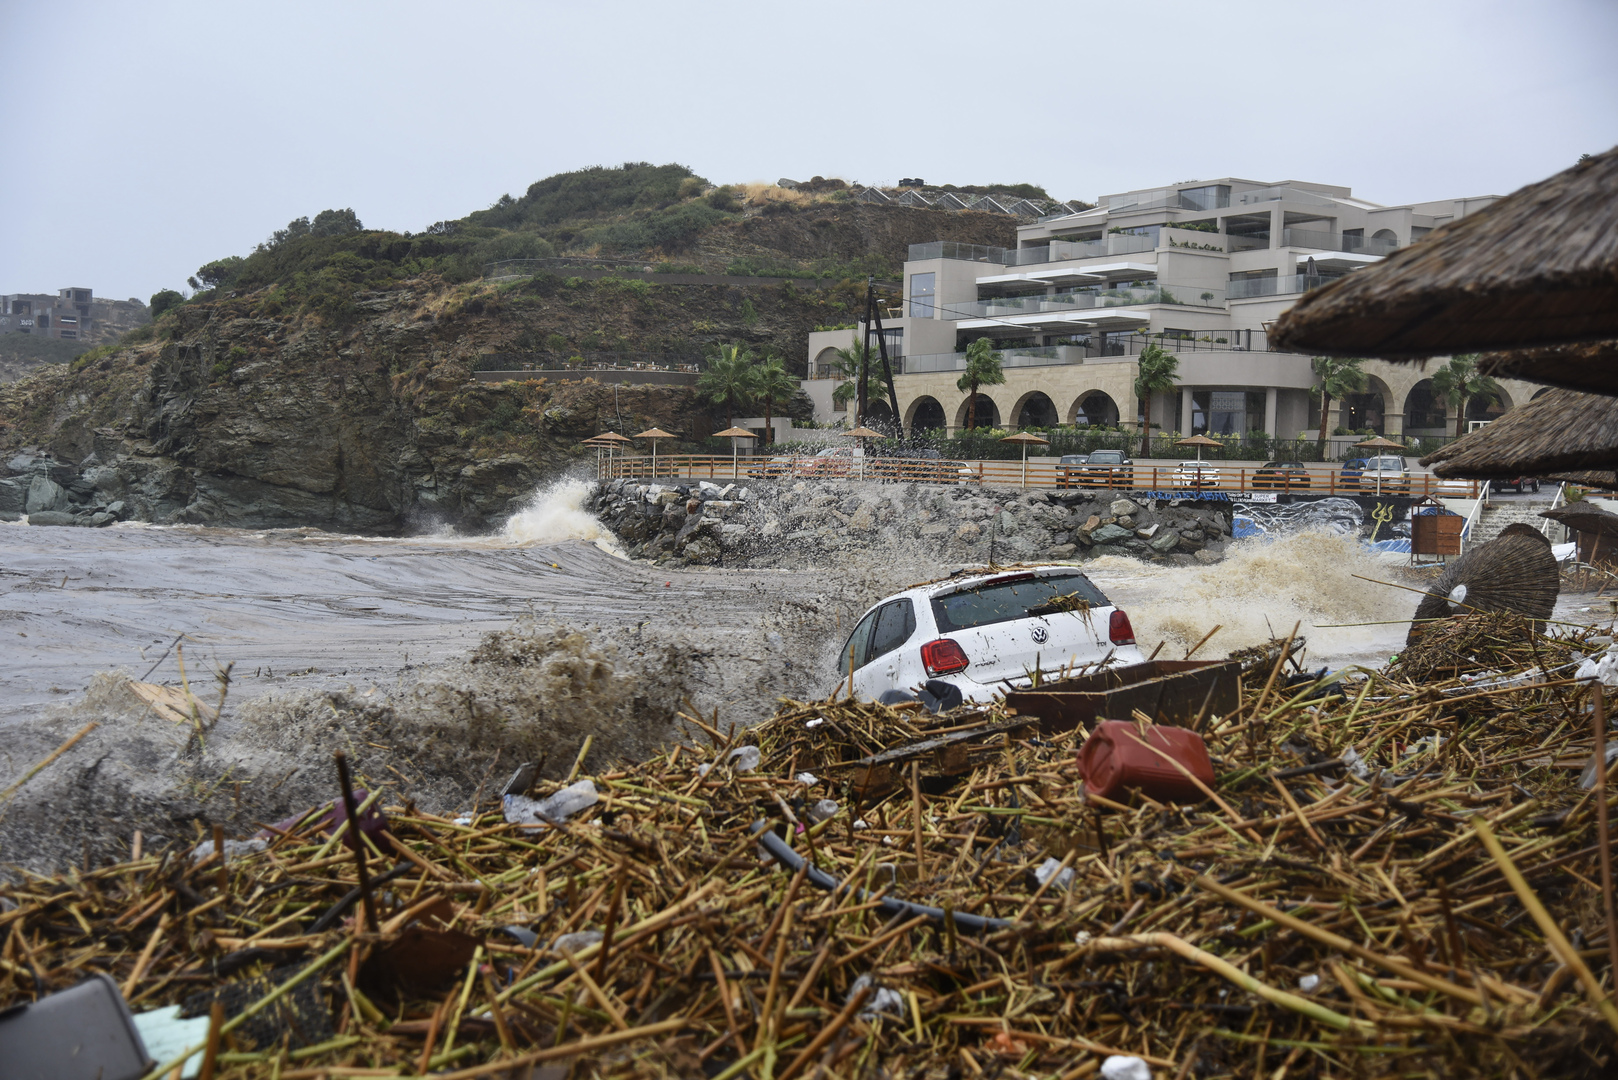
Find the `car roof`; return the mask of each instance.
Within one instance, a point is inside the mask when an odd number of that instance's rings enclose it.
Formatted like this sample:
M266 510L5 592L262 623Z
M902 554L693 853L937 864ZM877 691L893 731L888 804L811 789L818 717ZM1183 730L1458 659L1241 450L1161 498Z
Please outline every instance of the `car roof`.
M1278 460L1268 462L1262 467L1267 468L1290 468L1288 467L1305 468L1301 462L1293 460Z

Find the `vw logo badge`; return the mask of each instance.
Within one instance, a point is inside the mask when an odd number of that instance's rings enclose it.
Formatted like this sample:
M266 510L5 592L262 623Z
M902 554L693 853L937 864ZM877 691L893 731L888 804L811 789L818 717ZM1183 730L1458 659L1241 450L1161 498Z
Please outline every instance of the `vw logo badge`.
M1046 628L1042 626L1035 626L1031 632L1031 637L1036 644L1042 644L1046 642L1048 638L1048 632Z

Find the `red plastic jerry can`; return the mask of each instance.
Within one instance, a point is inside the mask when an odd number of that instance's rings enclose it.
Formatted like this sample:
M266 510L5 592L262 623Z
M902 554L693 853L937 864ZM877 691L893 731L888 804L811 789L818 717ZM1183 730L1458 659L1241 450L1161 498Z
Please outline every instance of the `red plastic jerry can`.
M1087 792L1121 802L1132 788L1158 802L1196 803L1206 797L1202 790L1162 755L1170 756L1210 789L1215 779L1205 743L1200 735L1186 728L1156 725L1144 725L1144 742L1140 724L1106 719L1100 722L1080 749L1077 761Z

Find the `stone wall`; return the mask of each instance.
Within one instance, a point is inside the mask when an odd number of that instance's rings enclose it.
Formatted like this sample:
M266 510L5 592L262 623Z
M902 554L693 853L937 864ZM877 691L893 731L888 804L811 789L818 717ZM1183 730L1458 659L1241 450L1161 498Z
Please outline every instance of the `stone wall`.
M824 481L666 484L616 480L598 484L587 505L623 541L629 554L662 562L767 567L827 566L854 551L875 551L945 563L1035 560L1083 560L1111 554L1183 564L1218 561L1231 534L1230 505L1186 500L1155 501L1106 492L1027 493L1019 489Z

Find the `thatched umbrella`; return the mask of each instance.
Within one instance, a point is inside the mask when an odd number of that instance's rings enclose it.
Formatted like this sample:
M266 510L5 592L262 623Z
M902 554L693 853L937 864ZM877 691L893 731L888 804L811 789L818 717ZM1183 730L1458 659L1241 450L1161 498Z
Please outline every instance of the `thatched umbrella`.
M1221 447L1223 444L1202 434L1197 434L1192 436L1178 440L1174 445L1181 446L1193 446L1197 448L1197 461L1201 463L1201 455L1203 447Z
M1484 374L1496 377L1520 378L1549 385L1618 396L1618 341L1608 340L1533 349L1485 353L1479 360L1479 370Z
M1618 398L1556 389L1420 459L1440 477L1492 480L1536 476L1597 486L1612 486L1618 465Z
M658 440L677 437L673 434L654 427L635 436L636 439L652 439L652 477L655 481L657 474L657 460Z
M1428 627L1424 621L1477 612L1514 612L1537 620L1551 617L1560 586L1560 570L1547 538L1530 526L1515 522L1502 531L1499 537L1469 550L1447 568L1418 606L1406 643L1407 647Z
M859 479L864 480L865 445L864 440L870 438L884 438L883 433L862 425L843 433L843 437L857 438L860 451L860 466Z
M1433 231L1431 235L1382 261L1305 296L1278 321L1269 339L1271 346L1289 352L1408 360L1496 349L1522 349L1618 338L1618 152L1615 148Z
M739 444L736 440L740 438L757 439L756 433L734 426L723 431L716 433L716 437L731 437L733 449L733 480L738 479L738 466L737 461Z
M1027 432L1019 432L1003 438L998 441L1020 444L1022 448L1022 476L1021 483L1025 488L1027 484L1027 474L1026 470L1028 447L1032 445L1050 445L1050 441Z
M1583 502L1577 502L1542 512L1540 516L1563 524L1575 533L1580 561L1593 565L1602 557L1608 555L1618 538L1618 515L1598 506Z
M1355 447L1373 450L1379 455L1383 450L1391 449L1401 451L1407 449L1403 444L1394 442L1382 436L1376 436L1372 438L1355 443ZM1377 470L1377 496L1380 497L1381 470Z
M631 440L615 432L605 431L584 441L583 445L607 449L608 472L612 471L612 452L616 445L623 444L629 444Z

